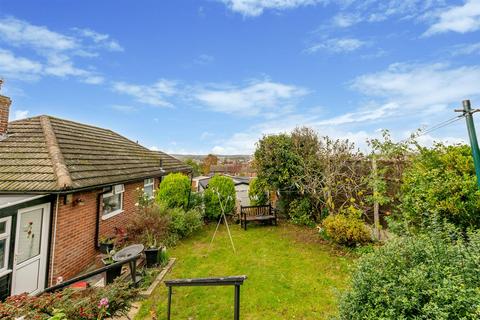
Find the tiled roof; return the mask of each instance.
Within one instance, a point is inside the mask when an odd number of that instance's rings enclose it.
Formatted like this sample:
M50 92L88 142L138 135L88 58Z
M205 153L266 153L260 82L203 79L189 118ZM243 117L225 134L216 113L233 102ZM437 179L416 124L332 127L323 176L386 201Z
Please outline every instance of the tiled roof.
M9 123L7 138L0 141L0 192L54 192L86 188L162 175L174 171L189 171L190 167L179 160L162 152L152 151L110 130L105 129L47 116L39 116Z

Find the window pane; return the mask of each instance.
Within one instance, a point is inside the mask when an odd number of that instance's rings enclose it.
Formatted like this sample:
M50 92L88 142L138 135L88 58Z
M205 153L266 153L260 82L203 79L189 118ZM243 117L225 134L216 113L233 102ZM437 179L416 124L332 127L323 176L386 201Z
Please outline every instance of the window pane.
M38 209L23 213L21 215L20 227L18 239L18 251L17 264L21 263L40 254L40 247L42 235L43 209Z
M115 194L115 195L103 198L103 213L104 215L120 209L122 208L121 200L122 196L122 194Z
M144 189L145 196L146 195L150 197L153 197L153 185L148 185L150 186L145 186Z
M145 179L144 184L145 185L153 184L154 180L153 182L154 179L152 178L148 178L150 179Z
M2 221L4 222L0 222L0 234L2 234L6 233L6 221Z
M6 266L5 263L6 245L6 239L2 239L4 240L0 240L0 269L2 269Z

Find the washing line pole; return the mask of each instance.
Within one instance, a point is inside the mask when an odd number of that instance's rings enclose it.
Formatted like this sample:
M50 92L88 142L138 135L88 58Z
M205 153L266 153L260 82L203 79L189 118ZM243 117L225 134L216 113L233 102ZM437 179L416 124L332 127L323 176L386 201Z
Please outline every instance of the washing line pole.
M456 109L455 112L463 112L464 117L465 116L472 154L477 178L477 186L480 191L480 152L475 128L472 114L476 112L480 111L479 109L471 110L471 104L470 100L465 100L461 103L463 104L463 109Z

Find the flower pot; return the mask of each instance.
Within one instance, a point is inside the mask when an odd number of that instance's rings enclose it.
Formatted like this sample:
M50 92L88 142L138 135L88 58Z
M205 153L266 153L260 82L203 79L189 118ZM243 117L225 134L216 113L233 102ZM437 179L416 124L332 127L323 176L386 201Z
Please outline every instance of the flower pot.
M149 248L144 250L146 258L146 266L147 268L151 268L157 266L158 262L158 257L160 249L161 248Z
M105 273L106 273L105 280L105 284L109 284L113 283L114 280L121 275L122 267L122 265L119 265L107 270Z
M99 248L101 253L108 254L113 250L114 246L114 244L112 243L100 243L100 248Z

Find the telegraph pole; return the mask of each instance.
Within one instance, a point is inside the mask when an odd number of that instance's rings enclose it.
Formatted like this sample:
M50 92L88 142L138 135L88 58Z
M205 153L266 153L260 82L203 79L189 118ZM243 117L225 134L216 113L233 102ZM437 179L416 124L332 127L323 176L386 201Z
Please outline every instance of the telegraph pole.
M472 114L476 112L480 111L479 109L472 110L470 100L465 100L462 102L463 106L463 110L455 110L455 112L462 112L465 117L467 126L472 153L477 179L477 186L480 190L480 152L477 139L476 132L475 128Z

